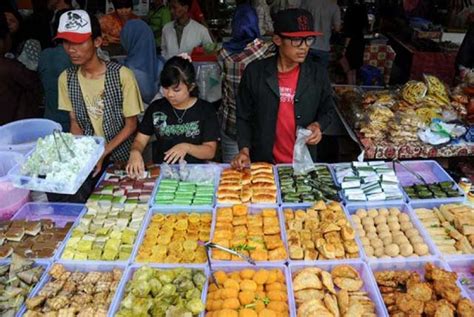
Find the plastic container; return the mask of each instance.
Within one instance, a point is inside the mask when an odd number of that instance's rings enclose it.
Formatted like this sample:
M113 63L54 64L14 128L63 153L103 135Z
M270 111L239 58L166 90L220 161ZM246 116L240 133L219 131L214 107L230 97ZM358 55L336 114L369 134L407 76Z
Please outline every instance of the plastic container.
M7 174L15 165L23 160L23 156L19 153L14 152L0 151L0 220L9 220L17 211L22 206L29 201L30 190L21 189L14 187Z
M403 164L421 176L429 184L449 181L454 183L453 188L459 193L459 197L454 197L442 198L442 200L456 202L462 202L465 198L465 194L456 183L449 175L439 164L438 162L431 160L421 160L417 161L404 161ZM417 178L403 167L399 164L394 164L396 174L402 187L410 186L418 184L423 184L423 182ZM413 202L427 202L440 200L435 198L423 199L411 199L403 189L403 191L406 201Z
M101 272L108 272L114 269L119 269L123 271L122 277L116 290L114 298L116 297L124 278L126 271L126 266L122 264L117 263L103 262L94 261L88 262L77 262L63 261L55 262L63 265L66 270L73 272L85 272L85 273L94 271ZM47 273L45 273L35 289L31 292L29 297L33 297L37 295L50 280L51 278L49 274L50 266L47 271ZM108 316L114 316L111 314L113 305L113 300L109 307ZM26 306L22 312L17 316L22 316L26 311Z
M349 265L356 269L364 283L361 291L367 292L375 307L376 316L380 317L383 316L388 316L385 310L385 306L379 292L378 288L367 264L359 260L353 259L353 260L344 262L338 261L334 261L310 263L300 264L290 263L289 268L291 275L291 283L286 284L290 285L291 293L291 298L293 298L293 305L292 309L296 316L297 310L296 303L294 299L293 282L293 275L305 268L314 267L324 270L330 273L333 268L339 265ZM337 286L334 287L338 290Z
M46 273L48 271L51 264L49 261L43 260L35 260L34 259L35 263L33 267L41 266L45 269L44 270L40 278L36 284L32 289L26 296L28 298L32 297L32 294L37 291L40 286L40 284ZM26 311L26 307L24 303L23 305L21 305L15 316L18 317L23 316L24 312ZM8 259L4 260L0 260L0 266L6 265L11 263L11 259ZM25 300L26 302L26 297Z
M470 256L454 257L448 258L446 261L451 270L458 274L458 281L461 286L463 290L472 301L474 301L474 255L468 255Z
M291 287L291 275L289 271L287 266L280 264L273 264L267 262L267 263L255 266L248 264L242 264L232 263L225 265L220 265L222 264L212 266L212 272L223 271L227 273L237 271L241 271L245 269L252 269L256 271L262 269L271 270L278 269L282 271L285 276L285 280L287 287L287 294L288 300L287 302L289 310L289 316L296 317L296 313L294 310L294 298L293 293Z
M279 220L280 228L280 237L285 247L287 253L287 257L283 260L269 261L255 261L259 265L266 265L267 263L271 263L282 264L287 262L288 256L288 247L285 239L284 228L284 222L282 223L280 214L279 210L279 206L275 205L263 206L259 206L250 205L248 208L248 214L252 215L253 214L261 213L263 208L271 208L277 210L277 216ZM212 258L212 249L210 253L211 260L214 265L225 265L235 263L239 264L243 264L248 263L244 260L240 261L220 260L216 260ZM217 213L220 208L227 208L229 207L217 206L215 210L215 214L213 218L212 226L211 231L211 241L215 241L214 240L215 227L217 222Z
M213 200L211 205L193 205L189 206L177 205L160 205L155 202L155 198L159 192L160 184L163 179L167 179L163 172L163 166L166 164L162 164L161 168L160 175L157 181L153 192L150 198L149 205L155 207L177 208L182 207L214 207L216 203L216 191L219 183L220 175L222 168L220 164L187 164L186 166L192 169L200 168L205 171L209 171L209 173L214 172L214 179L212 183L214 186L214 191ZM175 172L179 167L179 165L169 165Z
M461 205L463 204L459 202L455 202L448 200L438 200L436 201L426 201L412 202L409 204L412 213L416 219L416 221L420 223L421 227L422 226L426 236L429 237L429 240L432 241L433 246L435 247L439 255L443 256L444 257L459 256L462 254L452 254L444 253L440 250L435 242L432 238L430 234L416 214L415 209L422 208L431 209L435 208L439 208L441 205L452 204L457 204Z
M346 206L345 209L347 213L353 227L354 227L354 223L352 219L351 215L355 214L358 209L361 208L368 210L369 209L392 208L398 208L402 213L406 213L410 218L413 225L418 231L423 240L429 249L429 255L418 257L419 259L430 258L435 257L439 255L437 249L429 236L425 231L422 224L418 221L417 217L413 214L408 205L404 203L382 203L370 203ZM367 256L364 248L363 253L363 257L369 262L381 260L380 258L371 258ZM359 239L360 242L359 234L356 234ZM363 247L362 242L361 245Z
M136 257L141 246L147 230L150 224L152 217L156 214L165 214L188 213L211 213L213 219L215 213L215 209L211 207L180 207L176 208L162 207L153 207L148 213L144 221L141 229L136 239L133 251L131 257L133 263L146 264L161 264L163 263L145 262L140 262L136 261ZM201 263L191 264L189 265L206 265L207 262L200 264ZM175 266L181 266L183 263L176 263ZM209 228L211 231L212 225L212 221L211 223L211 228Z
M62 128L60 124L47 119L26 119L24 120L20 120L9 123L0 127L0 151L14 151L25 155L31 151L34 147L38 138L52 134L55 129L62 131Z
M444 262L438 259L394 259L387 261L381 261L369 263L369 266L372 272L373 273L381 271L398 271L407 270L417 272L421 275L422 279L425 273L425 269L424 267L427 263L431 263L438 267L446 270L451 271L450 267ZM383 305L385 311L383 316L389 316L387 309L385 305ZM461 289L461 293L464 297L468 297L462 288ZM458 287L462 286L458 283ZM374 281L375 279L375 273L374 275Z
M173 269L178 268L175 264L165 265L141 264L139 265L133 265L128 267L116 292L114 300L109 311L109 316L115 316L120 309L121 302L125 296L125 289L127 284L133 277L134 272L141 267L146 266L150 267L154 269ZM202 270L207 277L209 276L209 272L207 268L197 265L184 265L180 265L179 264L179 268L186 268ZM202 291L201 298L202 301L205 305L207 295L208 283L205 283ZM200 314L199 313L199 317L204 317L204 312Z
M96 150L78 174L74 182L70 183L62 182L52 182L42 178L26 176L21 173L21 164L17 164L14 168L12 168L8 174L15 186L22 188L39 191L71 195L75 194L87 178L103 154L105 141L103 137L93 137L98 146ZM28 153L27 158L33 154L33 150ZM80 138L81 136L75 137Z
M308 203L306 204L291 204L281 206L279 214L280 214L280 222L284 224L284 240L287 244L288 242L287 229L284 212L285 209L289 209L296 210L301 209L305 210L313 205ZM354 258L337 259L337 263L338 262L341 263L345 262L350 261L362 260L364 258L362 250L362 245L358 236L356 234L355 240L358 246L359 250L359 257L354 259ZM298 264L303 264L307 265L317 263L331 262L336 260L316 260L312 261L298 260L292 260L288 254L289 259L289 263ZM340 203L344 213L349 222L352 224L341 202Z

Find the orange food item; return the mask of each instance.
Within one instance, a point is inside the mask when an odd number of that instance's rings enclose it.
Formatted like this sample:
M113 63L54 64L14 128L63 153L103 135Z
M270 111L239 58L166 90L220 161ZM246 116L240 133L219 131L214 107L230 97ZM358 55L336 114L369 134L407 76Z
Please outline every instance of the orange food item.
M269 273L267 270L263 269L257 271L254 276L253 279L257 284L262 285L266 283L268 279L269 275Z
M264 308L266 309L263 309L263 310L259 312L258 317L277 317L277 315L275 311L268 309Z
M222 291L221 296L223 299L238 298L239 290L238 290L234 288L226 288Z
M241 279L240 277L240 273L238 271L230 273L229 278L233 279L234 280L238 283L239 283ZM240 257L239 259L241 260ZM242 253L244 253L243 251Z
M232 288L237 290L238 291L240 290L240 286L238 282L235 280L231 278L229 279L227 279L223 284L224 288Z
M238 296L240 303L240 304L244 306L252 303L254 300L256 296L255 292L249 291L241 291Z
M236 310L230 309L223 309L221 310L216 312L216 315L212 317L238 317L238 312Z
M267 306L267 308L276 312L288 312L288 305L286 302L280 301L271 301Z
M278 272L280 272L280 270L276 269L277 270L273 270L269 271L268 278L266 282L267 284L271 284L277 281L278 279Z
M240 282L240 289L243 291L253 291L253 292L257 290L257 284L255 281L246 279Z
M246 308L239 311L239 317L258 317L258 314L252 309L251 309Z
M236 310L236 309L240 308L240 303L238 299L236 298L227 298L229 299L225 299L222 305L222 308L225 309L232 309Z
M261 300L257 300L255 303L255 310L258 314L259 313L263 310L265 309L265 305L263 301Z
M243 280L244 279L252 279L255 273L255 270L251 269L245 269L240 272L240 275Z
M272 301L287 301L287 293L283 291L269 291L271 292L267 292L267 297Z
M221 271L218 271L214 273L214 276L217 282L217 283L222 284L227 280L227 274L225 272Z
M265 289L267 292L272 291L278 291L283 290L283 285L281 283L277 282L269 284L268 283L266 284Z

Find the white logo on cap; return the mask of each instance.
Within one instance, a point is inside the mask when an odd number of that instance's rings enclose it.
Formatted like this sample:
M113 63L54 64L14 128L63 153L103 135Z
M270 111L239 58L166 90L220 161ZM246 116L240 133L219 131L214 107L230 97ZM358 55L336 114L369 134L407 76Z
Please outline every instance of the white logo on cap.
M81 28L85 27L88 23L87 21L82 18L79 14L72 12L67 12L68 21L66 22L65 27L68 30L78 30Z

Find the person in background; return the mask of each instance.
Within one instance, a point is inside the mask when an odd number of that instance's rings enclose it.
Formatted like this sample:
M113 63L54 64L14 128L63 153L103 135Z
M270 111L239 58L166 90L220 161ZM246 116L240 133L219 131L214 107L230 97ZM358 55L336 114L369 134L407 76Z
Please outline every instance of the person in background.
M270 8L266 2L266 0L252 0L253 7L255 8L258 18L260 34L263 36L266 35L272 35L273 33L273 23L270 12Z
M315 145L321 141L323 131L329 126L334 116L334 104L331 85L326 70L307 56L310 48L318 34L314 29L314 22L312 16L308 11L296 8L280 11L275 18L273 41L278 48L278 55L261 60L255 61L247 66L242 77L237 98L237 139L240 151L231 163L233 167L241 169L249 165L251 161L256 162L260 161L272 163L292 163L296 137L297 127L304 127L312 132L305 142L315 160Z
M163 0L155 0L152 4L152 6L147 17L148 22L154 34L156 46L158 51L161 51L161 40L162 32L164 25L171 21L172 21L171 10L170 12L169 6L163 3Z
M110 44L120 44L120 33L125 24L130 20L139 18L133 12L133 0L112 0L114 7L114 11L100 18L100 23L102 34L103 42L103 46L107 46Z
M463 82L465 78L470 72L474 72L474 14L471 14L469 18L470 22L469 27L466 33L463 41L456 57L456 63L455 61L456 68L456 72L458 72L461 79Z
M116 162L127 162L138 122L137 117L143 110L143 105L138 87L132 71L122 65L112 62L105 62L98 57L98 50L102 43L99 21L93 16L89 16L84 10L73 10L65 13L61 16L56 39L61 39L65 50L74 65L60 75L58 85L58 102L60 110L68 111L70 116L70 132L75 135L99 136L105 138L105 150L95 169L75 196L63 195L57 196L52 199L73 202L83 202L87 200L99 178L101 173L106 167L109 160Z
M198 0L192 0L191 6L189 12L190 10L190 17L194 20L206 26L206 23L204 15L202 11L199 3Z
M24 43L23 48L20 54L16 59L23 64L26 68L32 71L37 71L38 68L39 56L41 52L41 46L39 41L34 39L29 39Z
M121 43L127 53L126 57L123 64L133 72L138 83L143 102L149 104L158 91L159 87L159 75L162 65L157 56L153 33L149 26L142 20L132 20L126 23L121 33Z
M346 75L348 85L355 85L357 82L357 72L363 64L363 58L365 46L364 35L364 30L368 28L369 23L368 20L367 11L364 3L357 0L349 0L349 4L344 19L344 33L346 38L343 53L343 57L341 61L341 65Z
M248 3L249 1L242 0L237 2L237 7L232 20L232 32L231 39L223 44L223 48L220 52L218 58L219 63L223 72L223 90L222 105L219 110L219 117L221 132L221 138L222 158L224 163L230 163L239 151L237 141L236 112L236 98L240 81L243 73L247 65L255 60L262 59L274 54L274 45L261 41L260 36L258 18L254 8Z
M326 68L329 66L330 52L330 40L332 31L340 32L341 26L341 16L340 9L336 2L332 0L302 0L300 7L310 12L313 16L315 24L313 28L322 33L321 36L317 37L310 50L310 55L324 67Z
M182 53L186 53L190 54L194 48L203 45L208 44L212 42L208 29L191 18L189 11L193 0L171 0L170 5L171 10L174 20L166 24L163 29L162 36L161 51L163 58L168 59Z
M11 50L11 37L7 21L5 15L0 14L0 125L2 125L17 120L28 118L39 117L39 107L42 99L41 88L38 77L36 73L27 69L26 67L16 60L3 57Z
M0 3L0 14L4 16L6 19L11 40L11 46L8 52L10 58L16 58L21 52L22 47L26 39L24 28L22 25L23 19L19 12L7 3L3 2L5 3Z
M65 51L63 45L56 45L55 47L44 49L40 54L38 65L38 73L42 83L45 97L45 109L44 118L60 123L64 132L69 132L70 126L69 113L58 109L58 80L61 73L73 65ZM55 21L53 30L57 30L59 23L59 17ZM57 11L60 15L68 10ZM57 31L55 31L52 36L55 37Z
M219 137L217 117L213 106L205 101L198 98L199 95L194 67L190 61L180 56L174 56L166 62L161 75L161 81L164 97L152 103L146 111L143 119L139 126L139 131L132 146L129 162L126 169L130 176L142 175L144 168L144 161L142 155L144 149L153 134L155 134L158 142L157 147L153 155L155 164L165 162L171 164L177 163L183 160L189 163L201 163L214 158L217 146L217 141Z

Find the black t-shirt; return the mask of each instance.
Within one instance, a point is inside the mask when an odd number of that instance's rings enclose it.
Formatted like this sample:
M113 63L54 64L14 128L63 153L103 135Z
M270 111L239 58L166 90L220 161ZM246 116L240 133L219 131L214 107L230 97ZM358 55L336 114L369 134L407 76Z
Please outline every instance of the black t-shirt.
M198 99L194 105L186 110L180 110L174 109L167 99L163 98L152 103L146 111L142 121L139 126L139 132L148 135L156 134L158 146L153 156L155 163L162 163L164 158L164 153L176 145L182 143L188 143L196 145L200 145L206 142L218 141L219 135L219 130L216 112L213 106L205 101ZM185 160L189 163L202 163L203 161L187 154ZM178 122L180 117L183 122Z

